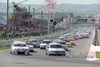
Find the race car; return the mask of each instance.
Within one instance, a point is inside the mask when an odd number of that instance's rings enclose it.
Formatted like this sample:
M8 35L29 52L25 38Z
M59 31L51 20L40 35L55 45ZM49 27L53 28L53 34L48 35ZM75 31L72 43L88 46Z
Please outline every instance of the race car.
M61 40L58 40L57 43L61 44L66 51L68 50L68 48L65 41Z
M34 46L31 41L25 41L25 42L29 48L30 53L31 52L34 52Z
M15 41L11 44L10 53L11 54L15 54L15 55L19 54L23 54L27 55L31 54L29 52L29 48L25 42L19 41Z
M48 44L53 42L51 41L53 40L48 40L46 39L45 41L44 39L40 45L40 49L44 49L43 48L45 49Z
M67 38L69 41L70 39L71 45L75 45L75 41L74 38Z

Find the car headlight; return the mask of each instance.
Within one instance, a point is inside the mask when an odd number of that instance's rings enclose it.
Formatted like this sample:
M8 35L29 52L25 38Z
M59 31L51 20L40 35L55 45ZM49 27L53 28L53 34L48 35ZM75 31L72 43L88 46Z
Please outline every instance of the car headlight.
M14 52L18 52L18 49L14 49Z
M54 53L56 51L48 51Z
M14 49L14 51L18 50L19 49Z

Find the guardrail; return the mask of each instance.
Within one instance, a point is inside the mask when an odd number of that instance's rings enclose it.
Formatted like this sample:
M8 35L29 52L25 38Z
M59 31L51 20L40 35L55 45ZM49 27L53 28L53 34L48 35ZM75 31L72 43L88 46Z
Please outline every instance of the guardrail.
M72 30L66 30L68 31L64 32L58 34L58 33L53 35L43 36L38 37L34 38L29 38L32 39L36 39L41 40L46 39L50 39L58 37L61 35L63 35L71 31ZM11 43L15 40L7 40L5 41L0 41L0 47L6 47L11 45ZM20 40L26 40L24 39L17 39Z
M92 44L95 46L99 46L98 35L99 35L97 31L97 28L95 28L95 30L93 42Z

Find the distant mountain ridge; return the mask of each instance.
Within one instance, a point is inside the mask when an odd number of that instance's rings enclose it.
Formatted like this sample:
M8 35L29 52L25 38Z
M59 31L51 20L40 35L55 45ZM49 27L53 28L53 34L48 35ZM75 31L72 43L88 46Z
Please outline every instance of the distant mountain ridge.
M87 4L59 4L57 5L60 9L61 8L65 9L65 11L100 11L100 6L99 8L100 5L98 4L89 4L91 5ZM39 8L45 5L40 4L22 4L19 6L28 8L29 5L31 6L31 10L32 12L32 8L38 9ZM6 7L7 7L6 3L1 3L0 1L0 7L1 5L0 10L0 12L6 11ZM12 11L13 8L8 9L11 11ZM10 2L9 6L13 5L11 4Z

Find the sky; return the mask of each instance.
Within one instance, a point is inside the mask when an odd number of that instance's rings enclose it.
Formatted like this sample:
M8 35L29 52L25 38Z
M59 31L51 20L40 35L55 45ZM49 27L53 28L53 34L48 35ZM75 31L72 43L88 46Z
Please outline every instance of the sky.
M100 0L55 0L57 4L63 3L76 4L100 4ZM27 1L22 4L45 4L45 0L27 0ZM9 0L10 3L14 2L19 3L17 2L25 1L23 0ZM6 3L7 0L0 0L0 2L2 2Z

